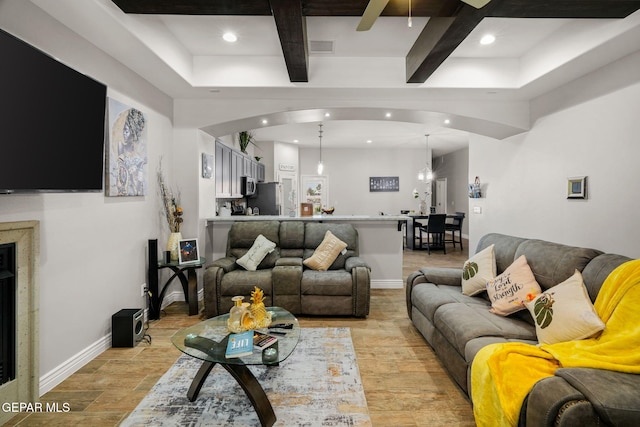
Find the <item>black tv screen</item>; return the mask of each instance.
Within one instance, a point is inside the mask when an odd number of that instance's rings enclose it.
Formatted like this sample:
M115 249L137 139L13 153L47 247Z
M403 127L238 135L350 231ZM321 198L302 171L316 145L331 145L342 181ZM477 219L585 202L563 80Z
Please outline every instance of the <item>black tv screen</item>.
M48 55L0 29L0 56L2 60L0 67L0 193L39 191L98 191L103 190L105 130L106 86L57 61Z

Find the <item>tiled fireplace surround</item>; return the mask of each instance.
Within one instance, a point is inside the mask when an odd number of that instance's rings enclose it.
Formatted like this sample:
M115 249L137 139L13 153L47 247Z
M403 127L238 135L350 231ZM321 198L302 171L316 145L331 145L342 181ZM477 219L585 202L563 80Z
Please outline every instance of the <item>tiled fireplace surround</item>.
M37 402L39 398L39 315L38 277L39 255L39 221L20 221L16 222L0 223L0 244L15 243L16 253L16 332L16 379L0 386L0 402ZM0 426L14 414L0 411Z

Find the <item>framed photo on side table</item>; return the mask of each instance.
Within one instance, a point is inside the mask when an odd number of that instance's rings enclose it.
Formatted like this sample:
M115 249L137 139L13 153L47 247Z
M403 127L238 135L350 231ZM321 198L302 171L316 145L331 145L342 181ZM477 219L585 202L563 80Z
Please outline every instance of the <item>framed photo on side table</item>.
M568 178L568 184L567 189L568 187L567 199L587 199L586 182L586 176L581 176L579 177L572 177Z
M197 239L180 239L179 242L179 264L186 264L199 261L199 257Z

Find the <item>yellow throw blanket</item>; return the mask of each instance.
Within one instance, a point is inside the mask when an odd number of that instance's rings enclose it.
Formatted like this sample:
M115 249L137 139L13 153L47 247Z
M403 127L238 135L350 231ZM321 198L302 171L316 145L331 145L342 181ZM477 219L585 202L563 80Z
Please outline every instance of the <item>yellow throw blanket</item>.
M558 367L574 367L593 368L640 374L640 322L640 260L633 260L623 264L614 270L604 282L594 304L594 308L605 325L604 331L595 338L538 346L521 343L492 344L481 349L477 354L472 364L471 387L474 415L478 426L517 426L521 406L526 396L537 381L552 375Z

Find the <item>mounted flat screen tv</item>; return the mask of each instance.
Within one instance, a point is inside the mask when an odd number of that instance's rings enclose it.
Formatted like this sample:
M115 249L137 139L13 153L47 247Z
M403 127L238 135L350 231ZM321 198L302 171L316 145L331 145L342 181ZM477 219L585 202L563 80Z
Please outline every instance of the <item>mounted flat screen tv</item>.
M0 70L0 193L46 191L57 192L76 191L80 192L99 191L103 190L105 131L106 86L57 61L48 55L0 29L0 52L2 59Z

